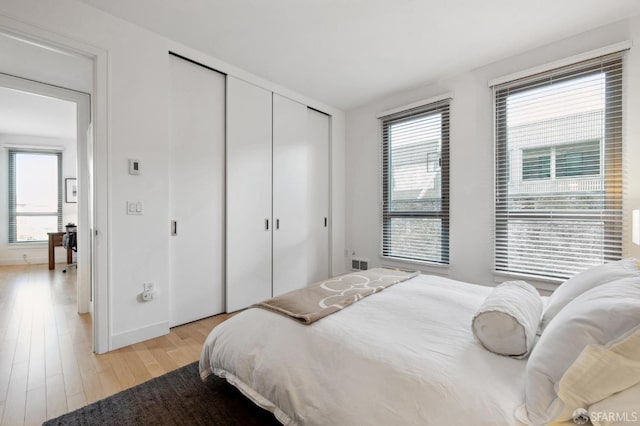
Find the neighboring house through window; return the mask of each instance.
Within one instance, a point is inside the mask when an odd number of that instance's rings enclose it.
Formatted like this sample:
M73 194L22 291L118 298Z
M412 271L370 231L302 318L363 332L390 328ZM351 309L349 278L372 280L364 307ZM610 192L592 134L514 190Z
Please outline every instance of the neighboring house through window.
M37 242L46 241L48 232L60 232L62 228L62 153L57 152L10 149L8 153L9 191L9 243Z
M449 99L381 118L383 153L383 172L382 253L383 257L405 260L443 264L449 264Z
M614 54L495 86L496 156L495 271L557 280L565 278L588 267L621 258L622 249L622 54Z
M542 148L534 148L522 149L522 180L537 180L569 178L584 176L600 176L601 164L600 140L586 142L567 144Z

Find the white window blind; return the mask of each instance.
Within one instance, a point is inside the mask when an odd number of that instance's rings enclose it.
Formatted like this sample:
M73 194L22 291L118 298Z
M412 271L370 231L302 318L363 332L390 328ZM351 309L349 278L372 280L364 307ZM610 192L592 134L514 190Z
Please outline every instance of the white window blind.
M495 103L496 155L495 267L497 271L550 279L564 279L588 267L619 259L622 253L622 195L623 183L622 154L622 74L623 52L620 52L529 77L494 86Z
M8 153L9 211L8 236L9 243L47 241L47 232L60 232L62 228L62 152L42 152L30 150L25 151L10 149Z
M449 264L449 98L421 107L381 117L382 145L382 256L404 260Z

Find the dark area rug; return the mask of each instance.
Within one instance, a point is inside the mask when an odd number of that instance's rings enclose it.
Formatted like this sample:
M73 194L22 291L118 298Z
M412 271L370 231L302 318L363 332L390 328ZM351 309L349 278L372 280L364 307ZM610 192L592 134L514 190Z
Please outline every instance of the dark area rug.
M47 421L43 425L222 425L281 425L271 413L258 407L224 380L212 375L205 384L200 380L198 369L198 362L186 366L54 419Z

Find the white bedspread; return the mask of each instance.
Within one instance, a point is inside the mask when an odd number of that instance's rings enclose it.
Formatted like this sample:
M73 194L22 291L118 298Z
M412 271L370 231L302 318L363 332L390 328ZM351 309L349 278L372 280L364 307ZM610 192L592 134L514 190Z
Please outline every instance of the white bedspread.
M249 309L218 325L208 337L202 352L200 370L203 379L213 374L226 378L256 403L274 412L283 424L324 425L519 425L514 416L515 408L524 402L525 360L518 360L493 354L474 341L471 330L471 318L491 289L434 276L423 275L389 288L308 326L262 309Z

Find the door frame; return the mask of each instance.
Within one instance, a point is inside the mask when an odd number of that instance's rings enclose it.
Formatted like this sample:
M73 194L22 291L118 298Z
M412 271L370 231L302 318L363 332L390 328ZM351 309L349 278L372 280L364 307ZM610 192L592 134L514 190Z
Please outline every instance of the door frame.
M108 108L108 51L0 15L0 30L3 34L26 42L72 55L78 55L93 61L93 92L88 100L90 107L89 113L90 135L85 135L88 144L92 144L93 164L89 164L85 155L86 164L77 163L79 173L89 173L89 167L92 166L94 187L92 203L93 219L93 227L85 237L92 237L90 242L84 241L85 246L93 245L92 250L85 250L87 258L91 257L92 297L93 352L104 353L111 349L110 322L110 248L109 215L110 198L109 187L109 146L108 137L109 131ZM79 206L79 223L81 214L85 215L84 224L92 223L89 219L89 203L87 194L85 207ZM88 295L89 289L84 287L82 297ZM87 143L83 148L86 155ZM80 145L77 153L80 155Z

